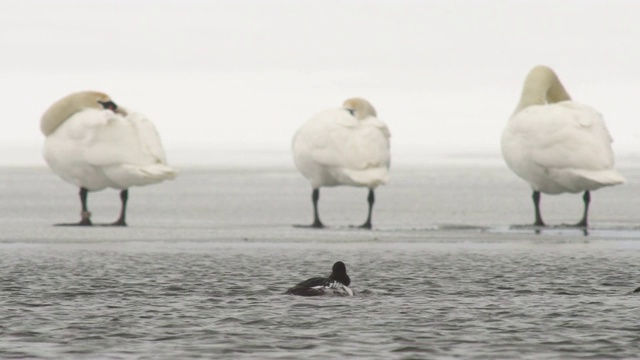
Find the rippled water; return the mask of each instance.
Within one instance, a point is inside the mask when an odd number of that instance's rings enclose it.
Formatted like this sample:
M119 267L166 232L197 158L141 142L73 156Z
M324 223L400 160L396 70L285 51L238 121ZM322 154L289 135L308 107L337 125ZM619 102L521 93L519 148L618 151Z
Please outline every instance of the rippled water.
M364 357L369 358L635 358L640 337L638 318L638 295L629 293L640 284L637 262L640 257L640 231L637 225L640 203L634 204L635 180L640 178L639 170L626 170L630 184L593 193L592 229L587 237L573 229L556 228L537 234L532 229L510 229L510 225L531 222L532 212L528 189L502 167L472 168L440 168L397 171L392 183L378 192L373 231L353 230L346 226L364 221L366 192L350 189L322 190L321 214L329 230L294 229L290 224L310 222L310 190L294 171L185 170L177 181L131 191L129 229L51 227L51 223L75 220L78 215L76 191L42 169L4 169L1 173L0 240L0 358L320 358ZM308 298L282 295L287 288L306 278L329 273L334 260L345 261L356 296ZM580 196L542 199L545 218L549 223L571 222L580 218ZM114 220L118 212L117 192L92 193L89 203L96 219Z

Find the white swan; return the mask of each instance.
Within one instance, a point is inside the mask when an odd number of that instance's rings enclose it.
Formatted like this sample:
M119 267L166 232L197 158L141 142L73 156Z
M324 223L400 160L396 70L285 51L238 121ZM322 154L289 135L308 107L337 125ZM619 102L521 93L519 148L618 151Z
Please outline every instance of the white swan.
M342 108L329 109L320 113L302 125L293 138L293 155L296 167L310 182L313 189L312 196L314 211L314 221L311 227L321 228L323 225L319 218L318 211L319 187L345 185L369 188L368 200L369 208L368 216L362 228L371 228L371 217L374 200L374 190L378 185L385 184L389 178L390 154L389 131L386 125L376 118L376 111L370 103L360 98L352 98L345 101Z
M612 139L600 114L592 108L572 101L553 70L545 66L537 66L530 71L525 81L520 100L502 135L501 141L502 153L507 165L520 177L529 183L533 190L533 198L535 209L535 226L544 226L539 207L540 193L551 194L584 192L584 212L582 220L574 226L587 227L588 210L591 190L623 183L626 179L614 169L614 156L611 146Z
M87 191L97 191L108 187L121 190L120 195L122 205L119 219L111 225L118 226L126 226L125 218L129 187L155 183L176 177L176 171L167 165L166 157L157 132L153 124L141 114L128 112L114 103L107 95L99 92L88 91L70 94L51 105L41 118L41 131L46 136L43 152L44 157L51 170L64 180L79 187L82 207L80 223L60 225L92 225L87 205Z

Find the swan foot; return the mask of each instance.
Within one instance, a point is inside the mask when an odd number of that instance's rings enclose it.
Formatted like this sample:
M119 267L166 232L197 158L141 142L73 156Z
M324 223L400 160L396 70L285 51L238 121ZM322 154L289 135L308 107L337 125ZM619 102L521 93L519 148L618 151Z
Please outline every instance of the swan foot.
M125 221L126 220L120 219L118 219L118 220L112 223L95 224L97 225L95 226L110 227L126 227L128 226Z
M119 226L126 227L127 225L124 219L119 219L118 220L110 224L107 224L107 226Z
M326 227L320 222L318 221L315 222L309 225L293 225L293 227L298 228L308 228L321 229Z
M87 211L82 211L81 214L81 221L77 223L65 223L55 224L55 226L91 226L93 225L90 219L91 215L91 212Z
M93 226L93 225L90 220L83 220L77 223L62 223L54 224L54 226Z
M581 221L575 224L561 224L561 227L566 228L585 228L585 230L588 226L587 222Z
M526 224L516 224L514 225L510 225L509 228L512 229L545 229L549 227L546 225Z
M363 224L358 226L356 225L351 225L350 228L355 228L371 230L372 228L372 226L370 222L366 222Z
M584 236L588 236L589 234L589 230L586 222L584 220L574 224L563 224L559 226L560 228L581 230Z

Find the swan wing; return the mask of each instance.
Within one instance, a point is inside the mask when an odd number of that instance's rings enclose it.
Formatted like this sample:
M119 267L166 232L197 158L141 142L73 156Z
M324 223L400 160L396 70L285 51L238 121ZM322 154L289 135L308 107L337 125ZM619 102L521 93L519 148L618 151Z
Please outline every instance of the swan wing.
M101 122L96 122L90 131L91 135L84 150L84 158L91 165L101 168L108 177L121 188L126 188L136 185L144 185L159 182L163 180L172 179L176 176L177 172L166 164L166 157L157 131L151 122L142 115L135 113L124 116L108 111L104 111L105 115Z
M102 111L103 115L101 121L95 121L86 130L89 135L86 144L84 154L86 161L92 165L101 167L106 166L125 164L143 166L162 162L163 155L159 156L149 151L149 146L143 141L158 134L140 134L139 127L135 120L133 122L128 115L127 117L108 111Z
M294 153L298 151L305 152L315 162L323 166L361 170L377 167L388 167L390 162L389 145L390 134L386 125L377 119L371 117L359 121L343 109L327 110L309 121L299 130L294 139Z
M135 128L139 143L141 144L141 150L145 153L153 157L158 163L167 164L166 155L163 146L162 146L159 134L154 124L147 118L141 114L137 113L130 113L127 118Z
M533 106L526 108L514 116L510 122L506 141L517 147L517 152L540 167L548 169L564 169L605 170L613 168L614 157L611 145L612 139L600 114L592 108L572 102L562 102L557 104Z

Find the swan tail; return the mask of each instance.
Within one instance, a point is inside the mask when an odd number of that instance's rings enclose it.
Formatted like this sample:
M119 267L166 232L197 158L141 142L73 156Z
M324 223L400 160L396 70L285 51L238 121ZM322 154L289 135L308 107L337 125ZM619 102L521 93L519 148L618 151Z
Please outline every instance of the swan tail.
M157 179L158 181L169 180L174 179L177 175L177 171L169 166L162 164L154 164L146 166L138 168L140 175L149 179Z
M568 181L567 186L572 185L571 187L576 187L574 192L579 192L585 190L595 190L602 187L618 185L626 182L626 179L618 172L614 170L603 170L599 171L576 169L567 170L573 176L567 177L563 176L564 179L568 179L573 178L573 180Z
M389 174L388 170L385 166L384 168L373 168L361 170L347 169L342 169L342 173L348 178L349 182L359 186L365 186L370 188L374 188L380 185L386 184L389 180Z
M621 184L626 182L626 179L618 172L614 170L595 171L581 170L572 170L575 174L604 186L611 186Z
M176 170L164 164L152 164L143 166L135 165L122 165L105 169L104 170L106 175L121 188L128 188L132 186L142 186L157 183L175 178L177 174Z

